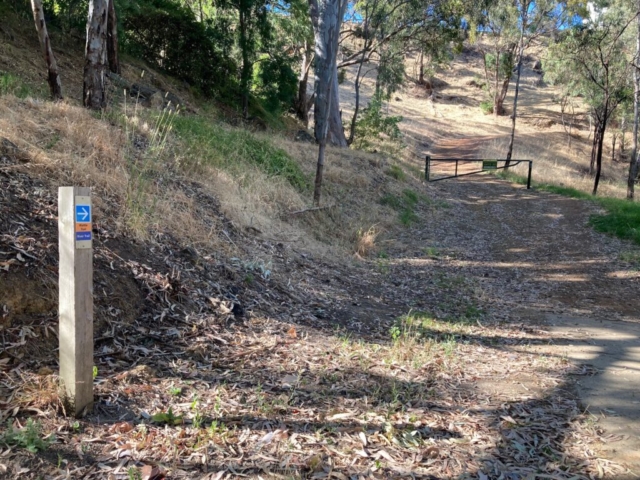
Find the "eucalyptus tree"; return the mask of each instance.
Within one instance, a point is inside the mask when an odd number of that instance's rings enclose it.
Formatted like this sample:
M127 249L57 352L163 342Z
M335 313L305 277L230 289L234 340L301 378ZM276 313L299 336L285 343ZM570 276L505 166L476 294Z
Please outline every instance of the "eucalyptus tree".
M349 0L308 0L310 17L313 25L315 40L315 104L314 108L315 128L315 134L319 147L314 190L314 203L319 206L323 174L325 153L329 129L329 123L335 91L338 85L337 80L337 62L338 46L341 26L347 6Z
M499 0L485 10L479 20L479 25L484 41L480 47L483 63L487 92L492 100L492 111L495 116L504 115L504 102L506 97L516 61L519 34L518 23L518 11L512 0Z
M516 81L511 119L512 123L510 138L506 159L506 164L507 168L512 157L514 142L520 81L525 50L529 47L534 39L544 34L548 34L556 25L555 17L552 13L557 10L558 5L556 0L511 0L517 15L517 23L519 28L519 32L516 68Z
M47 77L52 99L57 100L62 99L62 88L56 60L52 49L46 25L43 7L42 0L31 0L31 5L35 24L44 58L47 65Z
M589 107L594 118L593 133L590 167L590 174L594 176L593 194L596 195L601 174L604 137L609 121L619 105L631 97L630 72L630 63L627 57L627 45L623 36L636 16L621 8L616 8L600 12L590 20L581 25L566 29L560 33L558 42L551 46L544 66L546 78L557 84L564 84L572 96L581 96Z
M105 77L107 66L107 36L108 0L89 0L88 15L86 33L85 60L83 76L83 106L93 109L100 109L106 107Z
M270 2L266 0L213 0L213 4L217 9L217 13L222 15L226 12L236 16L237 23L235 31L241 60L240 73L240 90L242 115L245 120L249 118L249 103L254 65L257 59L261 43L266 43L270 40L271 32L271 26L268 17Z

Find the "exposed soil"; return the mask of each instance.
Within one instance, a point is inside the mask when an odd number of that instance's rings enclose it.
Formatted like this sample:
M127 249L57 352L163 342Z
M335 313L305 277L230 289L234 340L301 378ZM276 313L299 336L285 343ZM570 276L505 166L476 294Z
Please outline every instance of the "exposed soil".
M462 204L472 222L462 218L448 226L447 244L457 249L485 275L483 288L496 302L508 318L546 326L553 337L551 345L534 348L537 352L567 358L586 368L587 376L574 383L581 402L613 440L598 447L605 457L627 462L640 474L640 389L640 358L638 350L640 335L640 302L636 293L640 283L640 274L636 266L620 260L621 252L636 253L637 246L594 232L588 225L589 216L599 213L597 206L586 202L537 191L531 191L485 176L449 180L450 184L435 187L445 189L454 201ZM479 141L470 139L465 141L451 140L433 154L444 157L453 150L472 156Z
M554 478L632 478L636 437L608 431L608 411L627 412L598 405L598 425L579 403L580 379L599 379L596 362L570 362L573 335L554 330L550 318L604 316L631 323L639 274L617 259L618 252L632 247L592 231L586 221L594 209L587 203L521 188L492 178L470 177L422 186L414 224L386 231L375 258L342 262L314 257L292 244L284 244L237 232L228 224L230 238L241 252L238 260L193 249L165 235L147 243L134 242L105 221L98 226L96 248L96 367L96 402L92 413L75 423L62 415L56 392L55 312L16 317L3 332L2 423L8 419L19 429L29 416L39 419L46 434L56 433L56 441L45 451L32 455L14 445L5 448L0 465L0 478L73 475L79 478L127 478L130 471L145 473L157 468L159 478L350 478L524 478L539 475ZM55 289L56 241L55 190L4 158L9 169L1 171L2 189L4 282L13 284L30 271L45 289ZM409 332L395 331L399 316L421 311L426 320ZM270 274L241 258L271 257ZM209 210L215 210L216 200L204 198ZM197 185L183 184L186 190L197 193ZM20 262L17 247L30 256ZM164 420L170 407L175 420ZM634 431L631 414L624 420ZM8 306L6 289L0 302ZM18 218L20 231L10 226Z

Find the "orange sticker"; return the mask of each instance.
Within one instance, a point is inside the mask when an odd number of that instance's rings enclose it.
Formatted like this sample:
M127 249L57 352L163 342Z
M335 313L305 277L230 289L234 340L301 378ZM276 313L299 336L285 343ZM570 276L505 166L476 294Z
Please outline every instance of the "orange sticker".
M76 223L76 232L91 232L91 223Z

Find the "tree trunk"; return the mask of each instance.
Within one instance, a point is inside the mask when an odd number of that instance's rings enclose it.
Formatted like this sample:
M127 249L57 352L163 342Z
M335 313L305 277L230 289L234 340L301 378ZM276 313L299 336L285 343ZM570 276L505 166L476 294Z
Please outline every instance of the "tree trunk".
M418 82L421 86L425 84L424 79L424 53L422 50L420 53L420 57L419 76Z
M614 133L612 137L612 154L611 159L612 163L615 162L615 154L616 146L617 134Z
M639 108L640 96L640 72L638 68L638 63L640 60L640 16L636 18L637 24L636 51L634 66L634 113L633 136L632 153L631 151L627 190L627 199L633 200L634 196L634 187L638 172L639 163L638 160L638 132L640 120L640 112ZM637 6L640 7L640 0L637 0Z
M107 40L107 20L108 0L89 0L89 9L87 27L85 54L85 60L83 80L83 102L84 106L92 109L100 109L106 107L105 72L107 68L107 50L106 46Z
M240 44L242 60L241 75L241 97L242 115L244 120L249 119L249 87L252 71L252 66L249 59L246 18L245 17L245 11L240 10L239 15L240 37Z
M627 123L626 118L623 114L623 116L621 120L621 125L620 144L619 146L620 158L623 159L625 154L626 148L626 139Z
M112 73L121 74L118 53L118 42L117 19L114 0L109 0L107 27L107 53L109 69Z
M503 82L500 90L496 90L496 95L494 99L494 110L493 112L495 116L500 116L504 114L504 101L507 94L510 81L510 78L506 78Z
M355 101L354 112L353 116L351 120L350 132L349 137L347 141L348 145L352 144L355 138L355 133L357 121L357 117L359 112L360 98L360 92L361 74L364 61L366 53L366 48L364 48L363 51L358 68L354 84L355 88Z
M315 207L320 205L321 189L322 185L324 164L326 144L326 137L319 145L317 165L315 180L314 185L314 197L313 199Z
M309 47L306 41L302 58L301 69L298 79L298 95L294 107L296 116L307 128L309 121L309 101L307 93L308 82L310 66L311 66L311 61L309 57Z
M316 59L315 60L315 105L314 110L316 139L319 144L317 167L314 191L314 205L320 205L321 190L323 174L325 150L330 124L330 116L334 96L333 87L337 87L337 56L340 27L347 4L347 0L309 0L310 14L314 30Z
M594 137L592 143L592 147L590 161L589 175L593 176L595 173L595 169L597 153L597 150L599 142L599 120L596 120L593 127L594 133Z
M604 137L606 126L605 121L601 121L601 127L598 133L598 141L596 159L596 171L593 190L592 194L596 196L598 187L601 174L602 164L602 155L603 151Z
M512 125L509 145L506 159L505 168L509 167L512 156L514 141L516 124L517 108L521 71L523 61L524 43L524 31L521 36L517 69L515 89L512 116L511 115Z
M330 107L329 126L328 136L327 140L331 145L343 148L348 146L344 126L342 122L342 116L340 108L338 74L336 65L334 72L332 83L332 98Z
M47 75L51 96L53 100L59 100L63 98L60 78L58 72L57 64L52 50L43 11L42 0L31 0L31 4L33 13L34 20L44 58L47 65L48 74Z

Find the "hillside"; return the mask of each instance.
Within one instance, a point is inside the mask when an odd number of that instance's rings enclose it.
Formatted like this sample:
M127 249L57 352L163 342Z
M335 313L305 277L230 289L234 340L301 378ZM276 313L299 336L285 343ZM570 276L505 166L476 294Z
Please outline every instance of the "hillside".
M98 116L78 106L82 48L76 40L53 35L68 99L55 104L45 100L37 40L28 21L0 22L0 299L2 347L0 354L0 478L199 478L206 479L255 478L633 478L640 464L633 385L637 383L638 246L593 231L587 219L603 212L596 205L514 185L492 176L430 184L423 183L424 154L446 150L447 142L475 139L466 149L495 156L508 129L508 118L484 117L478 106L483 93L471 84L481 68L473 46L468 46L448 70L436 74L441 83L432 96L419 87L407 87L391 100L388 112L403 115L404 150L393 146L398 155L343 149L329 149L322 210L308 210L317 150L313 144L293 140L299 127L272 129L234 127L234 111L200 97L176 81L134 59L125 59L122 77L131 82L143 81L182 100L181 113L122 98L114 87L110 108ZM92 186L95 210L95 409L78 420L65 417L57 392L57 186L68 184ZM535 180L551 179L580 187L587 143L584 119L569 151L550 88L537 83L538 74L527 70L516 156L536 157ZM606 165L609 182L603 189L615 196L624 167ZM345 116L349 114L350 72L341 88Z

